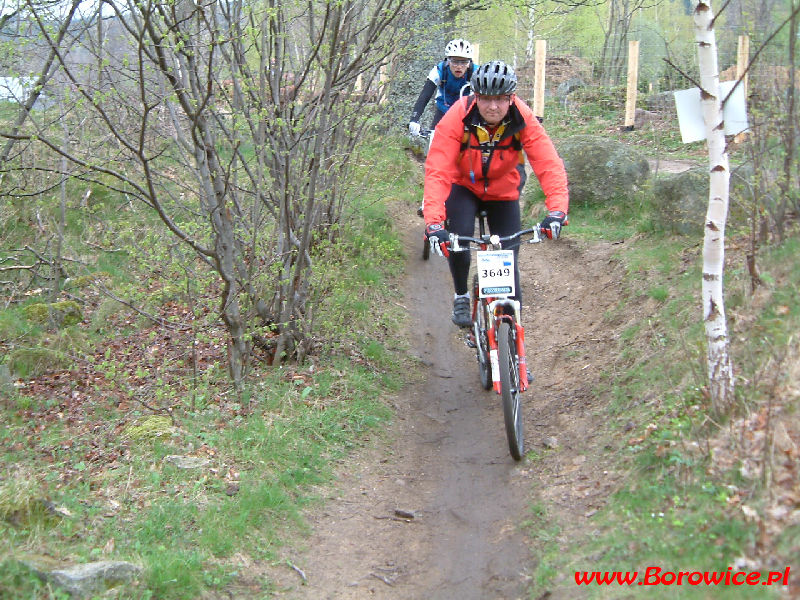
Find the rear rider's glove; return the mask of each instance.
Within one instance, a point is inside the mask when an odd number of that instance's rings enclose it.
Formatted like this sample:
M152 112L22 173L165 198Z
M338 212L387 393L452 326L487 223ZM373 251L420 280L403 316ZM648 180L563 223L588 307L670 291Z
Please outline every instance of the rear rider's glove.
M563 211L550 211L547 217L544 218L540 224L540 229L544 231L548 238L553 239L558 239L561 228L566 221L567 217Z
M414 136L419 136L420 134L420 125L419 123L414 121L410 121L408 126L409 128L409 133Z
M425 235L430 244L431 250L439 256L448 256L449 252L444 243L449 242L449 234L442 223L428 224L425 231Z

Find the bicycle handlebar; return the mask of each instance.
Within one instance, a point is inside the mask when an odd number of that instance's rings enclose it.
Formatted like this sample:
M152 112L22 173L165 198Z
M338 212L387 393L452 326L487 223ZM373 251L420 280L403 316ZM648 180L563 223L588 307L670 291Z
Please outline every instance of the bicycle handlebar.
M538 224L531 228L522 230L508 236L500 236L487 234L481 238L459 235L454 233L450 233L450 241L445 244L448 250L452 252L462 252L470 250L473 243L480 248L490 246L497 249L501 249L503 245L520 239L524 236L532 234L532 238L524 243L537 243L547 239L557 239L560 235L561 226L553 222L549 228L543 228ZM460 246L465 243L465 247Z

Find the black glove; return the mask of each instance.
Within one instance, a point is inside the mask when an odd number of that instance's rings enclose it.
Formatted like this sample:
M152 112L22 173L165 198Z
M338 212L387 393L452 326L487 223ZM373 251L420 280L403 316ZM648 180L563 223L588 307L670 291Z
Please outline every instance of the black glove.
M561 211L550 211L547 217L544 218L540 224L540 229L544 231L548 238L553 239L558 239L561 228L568 218L565 213Z
M449 234L442 223L428 224L425 231L425 235L429 242L431 247L431 250L440 256L448 256L449 252L445 243L450 241Z

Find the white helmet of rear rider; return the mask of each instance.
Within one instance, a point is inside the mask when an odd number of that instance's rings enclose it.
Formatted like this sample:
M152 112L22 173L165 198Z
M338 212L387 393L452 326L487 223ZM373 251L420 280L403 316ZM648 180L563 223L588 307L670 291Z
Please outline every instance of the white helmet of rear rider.
M473 50L471 44L467 40L461 39L454 39L447 44L445 50L445 57L462 57L472 60L473 56Z
M513 69L503 61L495 60L479 66L474 72L471 79L471 85L473 92L483 95L490 96L510 94L514 92L517 86L517 78Z

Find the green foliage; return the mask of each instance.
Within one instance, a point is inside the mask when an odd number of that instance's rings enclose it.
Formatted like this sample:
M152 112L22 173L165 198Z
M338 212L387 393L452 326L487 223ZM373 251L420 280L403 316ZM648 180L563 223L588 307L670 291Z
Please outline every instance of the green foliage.
M67 367L72 363L67 355L54 349L45 347L22 347L12 350L8 355L8 365L12 373L21 378L25 379L41 375L51 370L56 370Z
M548 515L546 506L540 502L535 502L529 509L529 515L521 524L535 542L534 546L539 550L536 567L533 578L534 589L547 589L559 574L560 551L559 537L561 533L561 528L557 521Z
M331 479L335 462L392 417L380 396L399 388L410 373L397 332L403 318L397 303L385 300L403 266L403 251L389 211L399 202L416 203L419 192L419 167L409 162L401 146L376 139L363 150L353 181L362 191L346 204L346 218L313 246L315 268L308 319L317 340L306 369L272 367L253 359L253 379L245 385L240 402L228 389L216 302L209 294L215 283L187 248L166 243L158 225L112 193L93 189L84 208L77 209L86 189L70 183L65 248L79 249L85 267L71 271L64 287L83 300L80 306L90 326L75 325L50 333L24 315L39 316L45 326L53 309L40 300L35 308L12 307L0 313L0 341L8 350L4 366L26 382L0 408L7 427L0 432L5 464L40 465L43 454L49 463L29 478L31 507L37 507L36 498L50 498L73 515L41 527L17 528L0 519L0 534L14 548L29 548L68 560L125 559L141 563L146 571L138 585L126 584L121 597L173 599L192 598L229 586L238 576L230 558L239 552L257 559L275 559L276 548L305 528L301 511L316 499L316 489ZM101 294L99 283L124 302L174 323L175 329L159 328L118 301ZM179 468L166 459L170 455L209 456L210 464L195 469ZM57 215L43 200L39 213L50 227ZM36 243L24 227L16 229L20 245ZM52 369L71 369L68 377L46 375ZM18 222L8 218L2 225L18 227ZM38 421L48 425L34 432Z
M735 558L751 553L759 529L742 517L735 491L745 486L757 497L764 492L751 482L742 482L737 471L725 472L710 468L713 455L706 445L721 433L709 425L707 415L705 333L700 314L701 257L698 242L653 231L627 239L617 255L627 274L627 291L617 310L603 317L612 323L628 323L619 335L619 357L612 375L595 393L610 399L604 421L638 424L635 431L619 435L616 467L627 472L625 484L601 512L592 517L592 535L579 536L568 551L545 548L537 573L535 590L551 588L556 574L578 570L625 571L653 564L672 571L725 571ZM747 326L731 327L733 361L742 378L738 381L740 396L748 400L736 409L743 411L764 399L770 391L766 385L749 385L744 382L767 379L785 355L785 346L800 325L800 303L797 299L800 275L795 257L800 249L797 235L780 244L761 249L757 256L762 273L768 273L769 300L757 308L750 290L749 272L739 261L726 265L727 310L738 319L747 312ZM619 225L608 211L584 209L571 214L575 224L568 230L571 237L617 239ZM726 589L726 596L772 598L775 590L761 587L747 589ZM651 590L658 597L693 597L691 589ZM636 214L631 221L630 233L644 214ZM781 542L788 548L794 532ZM735 248L744 240L728 241ZM632 319L632 312L643 315Z
M48 583L42 581L35 571L21 561L13 559L5 559L0 564L0 597L6 600L70 600L70 594L62 589L55 588Z
M82 313L79 305L76 301L66 300L47 304L41 303L29 304L22 309L23 314L29 319L39 325L55 324L56 327L67 327L79 323L82 319Z

